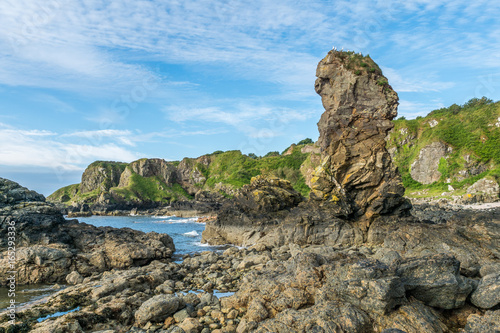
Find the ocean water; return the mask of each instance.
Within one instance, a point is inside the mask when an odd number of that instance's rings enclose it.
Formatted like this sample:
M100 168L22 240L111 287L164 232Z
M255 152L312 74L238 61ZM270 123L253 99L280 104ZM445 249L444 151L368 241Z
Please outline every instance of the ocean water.
M93 216L89 217L79 217L78 221L97 226L108 226L118 228L129 228L146 232L152 232L165 233L171 236L174 242L176 248L175 257L177 259L188 253L199 252L208 250L212 251L224 249L224 246L209 246L205 244L201 244L201 234L205 228L205 224L196 222L197 218L183 218L172 216Z
M219 251L224 250L228 246L210 246L200 243L202 233L205 228L205 224L196 222L197 218L183 218L172 216L91 216L91 217L79 217L78 221L97 226L108 226L118 228L129 228L146 232L154 231L160 233L166 233L170 235L174 242L176 249L173 257L174 261L181 261L183 255L190 253L206 251ZM24 304L38 300L55 292L50 285L32 285L30 286L18 286L16 289L16 306L20 306ZM9 306L8 289L0 286L0 313Z

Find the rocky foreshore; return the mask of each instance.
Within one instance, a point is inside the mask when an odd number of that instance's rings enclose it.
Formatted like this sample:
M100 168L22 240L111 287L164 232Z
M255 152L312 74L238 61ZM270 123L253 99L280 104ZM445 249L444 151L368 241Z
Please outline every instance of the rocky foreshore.
M17 312L14 326L8 313L0 314L0 331L50 333L82 332L215 333L279 332L420 333L425 332L500 333L500 209L473 210L431 205L413 205L403 196L404 187L385 147L385 137L392 127L390 120L396 116L398 97L372 59L350 52L331 51L318 65L316 91L321 95L325 111L319 123L320 163L308 179L312 189L309 198L304 198L288 181L270 176L257 176L217 210L217 217L206 224L202 240L211 244L234 244L223 252L208 252L186 255L180 263L168 260L175 248L169 235L145 234L127 229L97 228L73 221L66 221L55 206L45 203L43 197L6 180L0 179L0 220L4 237L10 222L16 221L19 253L31 254L20 261L25 283L37 282L31 275L52 283L65 279L70 286L47 298L45 302ZM219 299L214 291L235 293ZM7 265L7 255L4 251L2 265Z
M0 257L1 285L7 285L8 271L12 271L9 259L15 255L16 283L21 284L44 283L58 283L65 282L68 275L87 277L97 272L101 272L116 268L123 269L147 264L154 260L168 260L176 249L170 236L153 232L145 233L130 229L119 229L108 227L96 227L73 220L65 220L57 207L45 201L43 196L6 179L0 178Z
M498 249L499 231L497 210L475 220L491 220L471 231L468 238L484 243L473 252L459 244L446 251L450 240L437 241L441 235L432 233L440 226L434 223L429 230L421 230L422 225L396 232L387 232L383 243L366 242L357 246L335 247L319 245L302 245L292 244L271 248L261 244L248 248L229 248L221 253L207 252L185 256L181 263L152 261L149 265L94 274L55 294L45 303L17 313L18 325L34 332L226 332L395 332L417 333L424 332L497 332L500 327L500 265ZM236 292L231 296L218 299L212 294L214 290ZM37 319L59 312L65 312L79 309L38 323ZM5 328L8 318L5 313L0 319ZM457 259L458 253L465 265Z

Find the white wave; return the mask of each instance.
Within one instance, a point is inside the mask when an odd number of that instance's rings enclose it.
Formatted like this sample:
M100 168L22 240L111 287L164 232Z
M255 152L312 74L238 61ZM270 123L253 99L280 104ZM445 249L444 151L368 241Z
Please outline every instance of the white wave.
M192 223L197 221L198 219L198 217L194 217L188 218L177 217L173 215L174 216L152 216L153 219L161 219L161 220L156 222L156 221L153 223L167 223L171 224L176 223Z
M193 230L194 231L187 232L182 235L186 235L184 236L194 237L199 236L199 233L197 231Z
M168 219L173 217L177 217L174 215L167 215L163 216L160 215L156 216L151 216L151 218L160 219Z
M193 245L200 247L216 247L211 245L210 244L198 242L194 242Z
M191 243L195 246L202 247L220 248L224 248L228 246L230 244L218 245L211 245L206 243L196 242Z

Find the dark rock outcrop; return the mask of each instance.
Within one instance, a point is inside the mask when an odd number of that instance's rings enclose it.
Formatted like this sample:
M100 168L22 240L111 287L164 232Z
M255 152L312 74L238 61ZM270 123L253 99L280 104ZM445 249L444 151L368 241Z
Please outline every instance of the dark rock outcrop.
M311 180L312 186L311 198L318 200L345 201L354 217L371 218L378 215L392 213L396 210L408 209L409 205L403 197L404 191L400 176L392 162L386 147L385 137L393 127L391 121L397 114L398 97L374 62L369 58L349 52L340 52L332 50L318 65L316 75L315 90L321 97L325 110L318 124L320 135L318 142L322 152L322 162L315 172L315 177Z
M22 284L32 283L65 282L67 275L74 271L83 276L89 276L96 272L101 272L114 268L125 268L146 264L154 260L169 259L175 249L172 239L168 235L151 232L147 234L130 229L118 229L109 227L99 228L72 220L65 220L57 207L45 201L43 196L27 189L14 182L0 178L0 251L0 271L2 278L0 284L4 285L10 269L9 256L13 244L8 244L9 227L14 227L16 257L15 268L18 273L17 283Z
M236 196L231 205L227 205L219 212L217 221L208 224L203 234L203 241L215 244L229 243L250 245L258 242L279 245L289 242L300 244L327 244L331 246L361 243L366 237L366 231L372 221L379 216L390 215L407 215L411 206L408 200L403 198L404 190L401 179L385 147L385 137L393 125L391 121L397 114L398 97L371 58L348 52L331 51L318 65L315 89L321 97L325 110L318 124L320 156L312 155L302 170L312 170L311 166L320 162L310 177L306 178L312 189L308 200L301 200L290 186L277 180L253 179L250 185L244 186Z

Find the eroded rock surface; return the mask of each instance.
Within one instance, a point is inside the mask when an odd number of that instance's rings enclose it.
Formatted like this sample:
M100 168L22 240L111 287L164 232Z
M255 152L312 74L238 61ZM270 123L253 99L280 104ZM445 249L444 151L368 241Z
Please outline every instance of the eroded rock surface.
M392 215L405 216L411 207L409 201L403 198L404 190L400 176L393 164L386 148L385 138L394 125L390 122L397 114L398 96L392 89L376 64L370 58L349 52L332 51L318 64L315 90L321 97L325 110L318 124L320 135L318 142L319 154L312 154L302 170L313 170L312 165L318 165L309 177L304 177L311 187L310 198L302 198L284 181L260 177L252 180L251 184L243 187L234 200L223 207L216 222L208 223L202 241L214 244L232 243L239 245L250 245L261 242L278 246L286 243L342 245L362 243L371 222L379 216Z
M411 166L410 173L412 178L421 183L426 184L430 184L440 179L441 174L438 170L439 163L440 159L445 157L447 153L447 149L446 145L440 142L434 142L421 149L418 157Z
M371 58L362 56L351 52L332 51L317 65L315 90L321 97L325 110L318 124L320 135L318 143L322 151L322 164L316 169L312 183L311 198L316 200L345 201L355 217L364 217L368 218L382 214L392 213L396 210L410 208L403 197L404 191L400 176L392 162L386 147L385 137L393 127L391 121L397 114L398 96Z
M78 282L77 273L83 276L88 276L95 272L101 272L114 268L125 268L146 264L154 260L169 259L175 249L171 236L152 232L147 234L130 229L118 229L109 227L99 228L73 220L65 220L59 210L52 204L46 202L43 196L27 189L12 181L0 177L0 250L0 270L2 278L0 284L6 284L7 273L10 269L8 251L9 246L8 237L9 227L15 227L16 264L17 284L66 282L67 275L74 274L68 278L73 282Z

